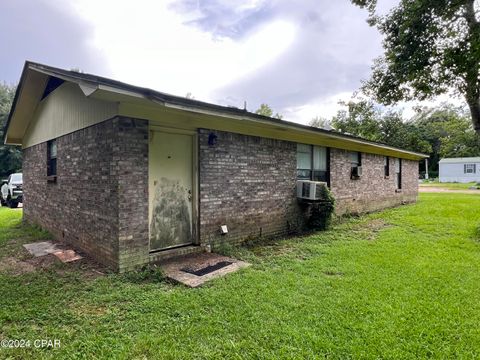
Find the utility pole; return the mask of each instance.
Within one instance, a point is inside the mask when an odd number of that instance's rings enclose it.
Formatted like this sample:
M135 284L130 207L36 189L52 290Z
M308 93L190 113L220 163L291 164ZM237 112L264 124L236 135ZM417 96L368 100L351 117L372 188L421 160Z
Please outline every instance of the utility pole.
M427 180L429 179L428 168L428 158L426 158L425 161L425 179Z

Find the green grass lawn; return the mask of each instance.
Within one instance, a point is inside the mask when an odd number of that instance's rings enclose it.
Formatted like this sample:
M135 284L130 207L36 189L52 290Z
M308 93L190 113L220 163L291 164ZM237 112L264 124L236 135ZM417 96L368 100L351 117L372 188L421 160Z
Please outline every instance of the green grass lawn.
M267 359L318 358L480 358L480 240L476 231L480 218L480 197L461 194L421 194L419 203L337 223L332 230L305 237L290 239L235 251L236 255L253 263L250 268L214 281L202 288L190 289L164 282L137 282L133 276L114 275L87 277L81 268L63 265L20 275L0 273L0 339L61 339L61 349L0 349L0 358L114 358L133 359L156 358L263 358ZM21 212L0 208L1 245L6 247L8 237L41 238L46 235L27 228L26 234L17 226Z
M434 182L430 182L428 183L421 183L420 186L423 187L435 187L448 189L455 190L467 190L471 187L476 185L477 187L476 182L464 183L446 183Z

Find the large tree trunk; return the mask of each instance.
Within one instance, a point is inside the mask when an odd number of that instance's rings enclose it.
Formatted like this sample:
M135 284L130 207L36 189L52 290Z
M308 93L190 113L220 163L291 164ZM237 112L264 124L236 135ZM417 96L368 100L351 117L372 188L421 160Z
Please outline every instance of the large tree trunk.
M465 79L466 90L465 95L471 114L473 126L477 134L480 136L480 91L479 76L480 68L477 50L480 43L480 23L476 17L475 6L475 0L466 0L465 5L465 18L467 22L469 32L468 37L472 51L470 55L467 58L468 69L464 81Z
M472 119L473 126L478 136L479 135L480 137L480 102L478 98L476 101L468 101L468 104L470 111Z

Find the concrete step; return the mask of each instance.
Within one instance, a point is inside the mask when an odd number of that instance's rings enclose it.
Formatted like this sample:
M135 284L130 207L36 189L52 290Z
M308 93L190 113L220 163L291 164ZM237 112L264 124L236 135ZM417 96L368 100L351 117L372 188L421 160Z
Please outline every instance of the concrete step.
M205 249L203 247L196 245L191 245L187 246L184 246L176 248L165 250L152 253L149 256L150 263L161 263L169 259L186 255L192 254L196 254L205 252Z

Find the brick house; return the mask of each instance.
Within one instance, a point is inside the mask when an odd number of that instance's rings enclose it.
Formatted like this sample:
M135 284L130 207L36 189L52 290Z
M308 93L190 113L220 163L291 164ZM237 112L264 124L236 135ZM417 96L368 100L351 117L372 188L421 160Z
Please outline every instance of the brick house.
M347 135L262 116L239 109L215 105L162 93L95 76L26 62L5 131L5 143L23 146L24 220L49 230L55 237L72 245L113 269L123 271L179 254L201 251L209 245L214 248L223 242L238 243L250 238L280 236L302 231L304 215L296 197L296 183L299 178L327 182L336 199L337 214L365 212L417 201L418 161L427 156ZM352 169L362 167L362 176L352 178ZM221 234L221 225L226 225L229 233Z

